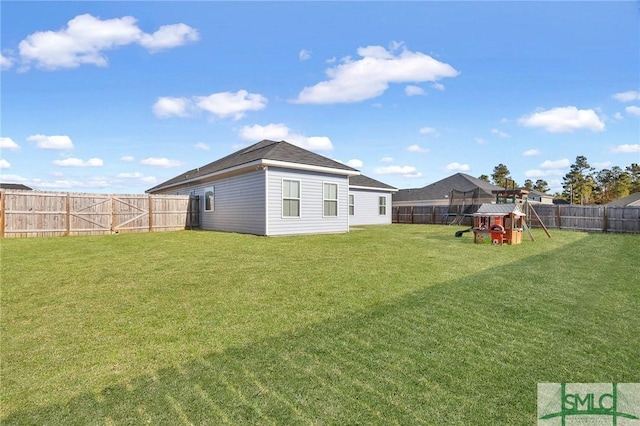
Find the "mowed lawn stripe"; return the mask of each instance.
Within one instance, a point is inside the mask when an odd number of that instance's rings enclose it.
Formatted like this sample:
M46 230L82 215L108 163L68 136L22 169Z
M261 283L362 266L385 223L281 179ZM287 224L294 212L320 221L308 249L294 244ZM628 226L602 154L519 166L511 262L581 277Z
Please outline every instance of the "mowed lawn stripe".
M393 225L340 235L270 238L199 232L93 238L42 239L39 244L76 256L79 269L84 271L81 250L103 271L94 287L74 276L72 271L62 268L48 285L43 265L34 266L37 272L20 263L34 242L2 241L3 278L18 278L2 292L2 416L8 424L41 423L113 423L282 424L408 424L531 423L535 421L536 383L546 381L637 381L637 340L638 264L634 261L637 236L563 233L510 247L479 245L453 237L454 227ZM111 273L111 265L143 257L142 245L154 262L135 262L130 273ZM163 279L163 269L178 268L189 259L192 273L170 272L171 279ZM109 252L109 259L100 264L96 252ZM35 294L49 290L50 298L40 298ZM28 311L37 308L44 320Z

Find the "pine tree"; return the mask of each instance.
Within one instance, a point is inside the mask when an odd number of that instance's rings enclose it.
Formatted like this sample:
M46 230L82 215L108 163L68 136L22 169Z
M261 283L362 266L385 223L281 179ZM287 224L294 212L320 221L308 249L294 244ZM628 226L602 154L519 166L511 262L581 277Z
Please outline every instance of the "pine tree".
M567 196L572 204L589 204L592 200L592 194L596 184L595 180L591 174L594 170L589 164L585 156L577 156L575 163L571 165L570 170L563 178L563 195Z

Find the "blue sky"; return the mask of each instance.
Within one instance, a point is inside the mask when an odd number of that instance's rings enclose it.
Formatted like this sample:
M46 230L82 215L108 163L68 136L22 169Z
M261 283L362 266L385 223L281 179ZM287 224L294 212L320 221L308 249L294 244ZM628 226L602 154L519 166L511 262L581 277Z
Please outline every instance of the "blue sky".
M460 171L476 176L490 174L498 163L506 164L518 183L544 178L554 191L560 191L562 179L577 156L583 154L596 169L640 163L640 6L638 2L86 2L1 2L1 86L0 169L2 182L22 183L41 190L113 193L141 193L159 183L263 139L283 139L359 169L364 174L399 188L421 187Z

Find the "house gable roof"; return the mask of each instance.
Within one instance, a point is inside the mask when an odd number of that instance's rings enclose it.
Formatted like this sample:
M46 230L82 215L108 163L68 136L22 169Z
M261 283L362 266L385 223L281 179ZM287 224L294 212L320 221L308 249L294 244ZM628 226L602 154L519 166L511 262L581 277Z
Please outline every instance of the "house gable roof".
M388 191L393 192L397 191L398 189L392 186L386 184L364 175L355 175L349 177L349 186L352 187L358 188L358 187L362 188L379 189Z
M637 206L640 207L640 192L637 192L610 202L606 204L606 206L615 207L633 207Z
M7 183L0 183L0 189L19 190L31 190L33 189L23 184Z
M255 144L237 151L227 156L198 168L193 169L160 184L146 191L151 192L161 189L179 185L192 181L196 181L215 174L253 164L258 165L262 164L293 168L305 166L342 172L346 175L359 174L358 170L323 156L301 148L284 141L264 140Z
M493 196L492 191L501 190L502 188L471 176L463 173L458 173L421 188L402 189L392 196L394 201L440 200L448 198L449 194L452 189L459 191L472 191L478 188L481 194L489 197Z

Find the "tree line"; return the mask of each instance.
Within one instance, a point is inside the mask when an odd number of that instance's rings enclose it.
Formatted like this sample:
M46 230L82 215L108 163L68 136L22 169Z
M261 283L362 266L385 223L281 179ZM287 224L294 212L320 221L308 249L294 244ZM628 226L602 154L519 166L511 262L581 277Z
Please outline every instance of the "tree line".
M602 169L598 171L589 164L586 156L577 156L569 171L563 178L563 191L552 194L555 198L565 199L571 203L584 205L593 204L604 204L636 192L640 192L640 164L632 163L624 168L617 166ZM517 188L522 187L544 193L548 193L549 189L548 182L542 179L533 180L527 179L522 186L518 185L512 177L507 166L501 163L494 167L493 172L490 176L485 174L477 177L482 180L495 185L507 188Z

